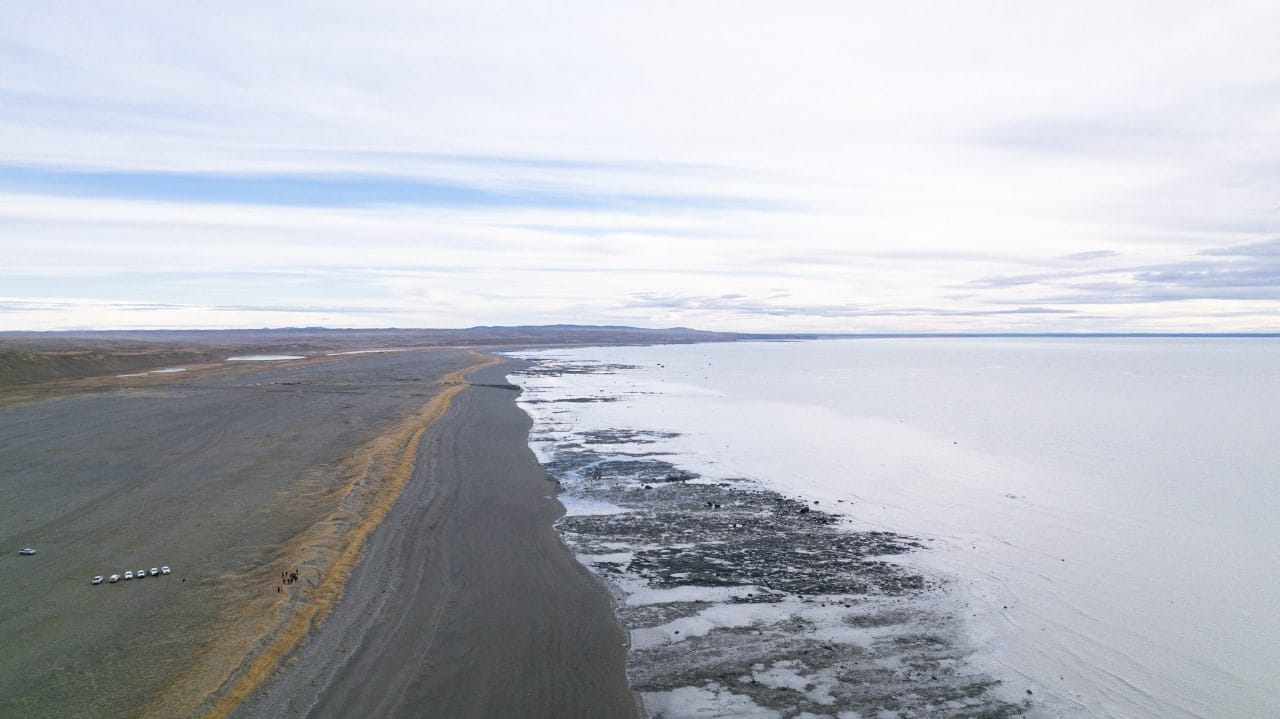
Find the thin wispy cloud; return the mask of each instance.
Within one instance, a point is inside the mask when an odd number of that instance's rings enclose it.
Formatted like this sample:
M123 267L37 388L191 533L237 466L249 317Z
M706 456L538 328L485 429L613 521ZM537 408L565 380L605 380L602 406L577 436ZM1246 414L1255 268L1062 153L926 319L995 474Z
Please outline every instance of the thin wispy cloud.
M0 191L53 194L58 196L198 203L212 203L298 207L363 207L392 205L449 208L529 207L553 209L626 210L637 212L675 212L692 209L710 210L765 209L770 205L765 199L686 192L681 194L635 191L612 187L526 187L461 183L439 178L421 178L386 175L346 175L73 170L33 166L0 166Z
M1110 250L1094 250L1068 254L1063 256L1059 259L1075 262L1084 262L1108 258L1117 256L1120 253Z
M0 25L0 175L0 329L100 326L461 325L573 321L771 331L1276 330L1280 307L1277 182L1280 178L1280 47L1272 37L1280 7L1264 2L903 5L898 2L737 3L486 4L454 7L378 0L355 9L292 3L177 6L167 2L14 4Z

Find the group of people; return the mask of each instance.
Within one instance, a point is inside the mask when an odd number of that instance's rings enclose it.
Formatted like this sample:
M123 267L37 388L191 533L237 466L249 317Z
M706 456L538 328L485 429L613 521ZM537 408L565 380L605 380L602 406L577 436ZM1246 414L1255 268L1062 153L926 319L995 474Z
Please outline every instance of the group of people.
M297 570L292 571L281 571L281 585L277 585L277 591L278 593L282 592L283 586L296 582L299 578L299 574Z

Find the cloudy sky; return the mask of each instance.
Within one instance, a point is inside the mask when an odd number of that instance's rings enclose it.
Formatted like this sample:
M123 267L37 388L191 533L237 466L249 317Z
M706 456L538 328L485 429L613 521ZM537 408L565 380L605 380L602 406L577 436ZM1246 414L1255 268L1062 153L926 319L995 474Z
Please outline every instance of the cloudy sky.
M770 331L1279 331L1280 313L1280 2L711 2L459 3L185 2L4 2L0 27L0 329L303 326L458 326L571 322Z

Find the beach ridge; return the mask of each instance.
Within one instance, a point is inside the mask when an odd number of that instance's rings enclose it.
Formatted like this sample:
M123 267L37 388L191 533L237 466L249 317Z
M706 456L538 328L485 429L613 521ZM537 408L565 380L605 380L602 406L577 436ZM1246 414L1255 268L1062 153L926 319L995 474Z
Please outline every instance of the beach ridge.
M420 442L427 429L446 412L454 398L468 385L466 378L472 372L502 361L495 356L472 352L476 362L444 375L438 383L444 388L387 432L365 444L345 462L348 479L332 493L340 496L336 507L286 544L273 563L251 571L252 578L268 582L278 572L300 567L300 582L264 607L260 601L246 608L246 614L268 618L254 623L254 630L230 645L220 642L222 652L211 649L202 662L144 709L143 717L192 716L219 718L230 716L242 702L275 674L281 663L328 613L343 593L347 579L362 555L366 538L386 516L412 475Z

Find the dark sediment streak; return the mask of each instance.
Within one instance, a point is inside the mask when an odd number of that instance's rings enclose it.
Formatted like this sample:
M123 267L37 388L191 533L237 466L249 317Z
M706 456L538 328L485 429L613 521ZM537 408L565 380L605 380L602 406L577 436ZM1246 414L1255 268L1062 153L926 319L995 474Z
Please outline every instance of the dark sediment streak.
M503 385L507 365L477 371L471 378L475 384L457 397L446 415L425 434L414 476L387 519L369 538L364 559L349 580L346 592L326 622L295 655L281 675L239 709L235 716L624 717L637 714L624 672L626 636L614 618L608 594L564 548L551 524L563 512L526 442L531 422L515 405L513 392L487 385Z

